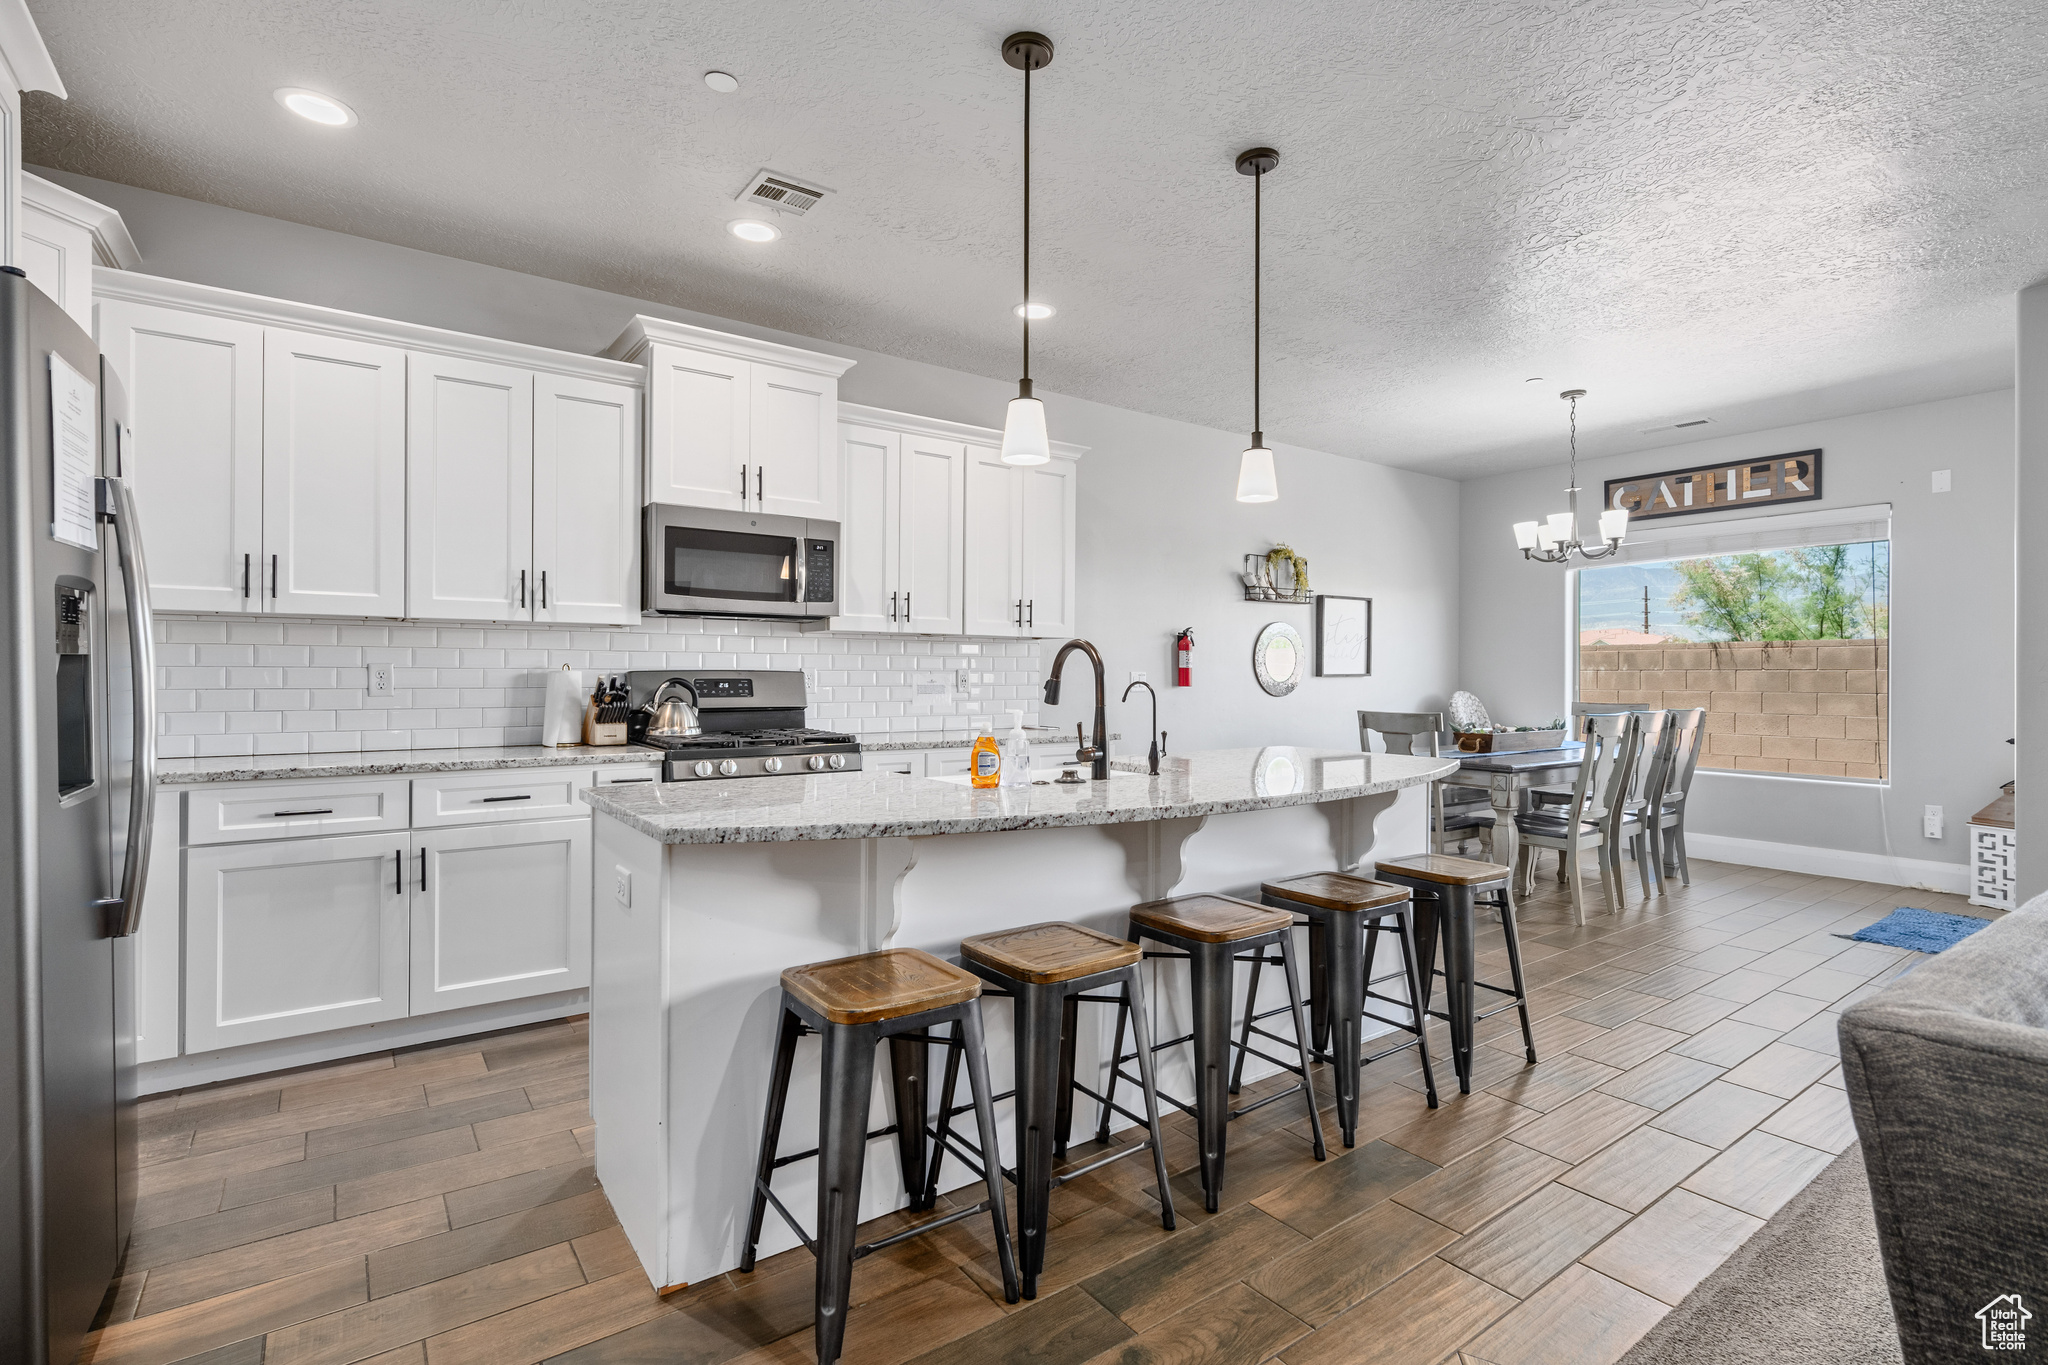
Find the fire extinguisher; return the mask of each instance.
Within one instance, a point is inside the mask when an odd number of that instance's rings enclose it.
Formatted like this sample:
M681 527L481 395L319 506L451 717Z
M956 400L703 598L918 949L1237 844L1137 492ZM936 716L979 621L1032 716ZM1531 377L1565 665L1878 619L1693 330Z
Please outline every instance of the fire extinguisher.
M1192 628L1185 628L1177 635L1176 646L1176 686L1186 687L1191 685L1191 656L1193 641Z

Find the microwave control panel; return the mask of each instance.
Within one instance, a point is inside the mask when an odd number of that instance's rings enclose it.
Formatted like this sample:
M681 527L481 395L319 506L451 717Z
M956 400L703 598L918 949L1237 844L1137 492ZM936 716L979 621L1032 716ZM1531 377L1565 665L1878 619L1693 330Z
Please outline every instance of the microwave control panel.
M805 601L827 603L835 601L833 542L825 540L806 540L804 544L806 560L805 567Z

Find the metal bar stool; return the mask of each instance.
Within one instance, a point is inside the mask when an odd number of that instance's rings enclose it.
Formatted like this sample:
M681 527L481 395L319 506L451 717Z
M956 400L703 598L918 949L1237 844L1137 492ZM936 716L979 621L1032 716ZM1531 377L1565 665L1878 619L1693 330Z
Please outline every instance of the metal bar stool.
M996 1102L1015 1094L1015 1168L1001 1170L1017 1187L1019 1256L1023 1298L1034 1299L1047 1252L1050 1198L1053 1188L1149 1147L1161 1192L1161 1222L1168 1231L1176 1227L1159 1123L1151 1053L1145 1042L1145 1005L1138 969L1140 946L1072 923L1052 922L967 938L961 945L962 965L988 983L984 994L1010 996L1015 1002L1016 1090L992 1097ZM1145 1114L1134 1114L1074 1079L1079 1003L1107 1004L1129 1012L1137 1045ZM1066 1154L1072 1121L1072 1094L1077 1090L1104 1105L1100 1136L1106 1141L1110 1109L1146 1126L1148 1138L1055 1177L1052 1166ZM949 1146L968 1145L970 1152L954 1152L978 1173L986 1165L989 1146L972 1147L950 1131L951 1119L972 1106L953 1106L959 1052L949 1054L926 1194L927 1205L936 1197L941 1166ZM1119 994L1088 994L1102 987L1121 987Z
M1198 1129L1201 1174L1206 1210L1216 1213L1223 1181L1227 1122L1299 1091L1305 1099L1317 1161L1328 1156L1310 1074L1310 1038L1292 947L1293 916L1229 896L1198 894L1139 904L1131 909L1129 935L1134 943L1159 942L1172 951L1145 951L1145 958L1189 961L1194 1025L1190 1034L1152 1044L1152 1053L1192 1041L1196 1092L1193 1105L1163 1093L1159 1097L1195 1118ZM1296 1046L1298 1066L1247 1046L1246 1050L1298 1077L1298 1085L1236 1110L1229 1106L1230 1052L1237 1044L1231 1035L1234 963L1278 946L1297 1037L1293 1041L1259 1030L1263 1036ZM1124 1063L1138 1054L1122 1054L1125 1020L1134 1014L1128 1006L1119 1008L1109 1093L1113 1097Z
M1528 1063L1537 1062L1530 1022L1511 887L1512 870L1506 866L1445 855L1425 854L1378 862L1374 877L1410 889L1421 910L1434 907L1436 914L1420 914L1416 927L1422 973L1422 1001L1425 1011L1448 1022L1461 1093L1470 1093L1473 1039L1478 1022L1510 1008L1518 1009ZM1500 911L1513 985L1504 987L1476 980L1476 918L1481 903ZM1435 944L1442 937L1447 1010L1440 1012L1426 1010L1434 979ZM1510 997L1509 1002L1481 1014L1475 1010L1478 987Z
M1017 1277L1001 1184L993 1169L986 1173L987 1196L980 1204L932 1219L873 1242L855 1245L867 1142L912 1126L921 1139L925 1128L922 1106L881 1130L867 1130L875 1051L882 1040L944 1046L965 1056L983 1144L993 1143L996 1129L985 1059L977 977L918 949L892 949L788 969L782 973L782 1010L745 1245L739 1269L752 1271L765 1212L770 1203L817 1260L815 1338L819 1365L832 1365L842 1353L854 1260L929 1231L987 1211L992 1220L1008 1303L1018 1302ZM776 1156L797 1041L812 1032L823 1037L819 1146L790 1156ZM774 1170L814 1156L819 1159L816 1238L809 1234L770 1189ZM923 1198L923 1181L917 1178L906 1187L914 1203ZM952 1038L939 1038L930 1030L947 1021L955 1025Z
M1310 1014L1315 1058L1334 1064L1338 1117L1345 1147L1355 1146L1359 1106L1359 1074L1363 1066L1414 1045L1419 1051L1431 1109L1439 1104L1427 1045L1420 963L1412 923L1414 904L1410 889L1336 872L1304 875L1262 885L1264 904L1307 918L1310 938L1310 970L1314 985ZM1286 1012L1285 1006L1255 1013L1260 970L1267 960L1262 951L1254 962L1231 1092L1236 1093L1250 1037L1258 1022ZM1362 1021L1367 1017L1412 1035L1405 1041L1363 1056ZM1375 979L1370 975L1379 937L1386 919L1401 957L1401 970ZM1406 981L1405 999L1373 991L1375 983L1396 979ZM1401 1006L1411 1016L1405 1021L1371 1011L1369 1001Z

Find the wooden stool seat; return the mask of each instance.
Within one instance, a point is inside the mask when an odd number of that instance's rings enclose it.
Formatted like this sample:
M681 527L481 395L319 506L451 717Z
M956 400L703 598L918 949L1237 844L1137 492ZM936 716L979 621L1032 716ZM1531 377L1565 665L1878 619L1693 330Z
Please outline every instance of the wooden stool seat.
M920 950L902 947L786 969L781 976L782 988L834 1024L859 1025L886 1021L971 1000L981 995L982 983L975 975Z
M1200 943L1226 943L1270 933L1291 927L1293 920L1288 914L1229 896L1196 894L1140 904L1130 910L1131 924L1155 929Z
M1423 854L1383 861L1377 864L1377 875L1393 874L1431 883L1454 886L1476 886L1509 878L1513 871L1508 867L1479 860L1439 854Z
M1389 906L1411 898L1410 889L1336 872L1325 872L1294 877L1262 884L1262 892L1266 896L1316 907L1323 910L1360 912Z
M1143 950L1136 944L1070 922L1049 922L965 938L961 944L962 957L992 969L1018 981L1035 985L1054 984L1123 968L1141 960Z

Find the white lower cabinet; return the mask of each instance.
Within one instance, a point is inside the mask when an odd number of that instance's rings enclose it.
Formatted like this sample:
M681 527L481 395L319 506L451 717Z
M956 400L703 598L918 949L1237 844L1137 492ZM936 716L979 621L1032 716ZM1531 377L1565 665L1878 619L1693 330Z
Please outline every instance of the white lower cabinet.
M586 818L426 830L416 834L411 913L411 1011L413 1015L586 987L590 980L591 822Z
M400 832L197 847L188 850L185 881L186 998L185 1052L198 1052L404 1017L409 1011L409 892L404 883L411 838Z

